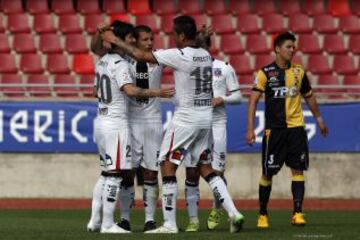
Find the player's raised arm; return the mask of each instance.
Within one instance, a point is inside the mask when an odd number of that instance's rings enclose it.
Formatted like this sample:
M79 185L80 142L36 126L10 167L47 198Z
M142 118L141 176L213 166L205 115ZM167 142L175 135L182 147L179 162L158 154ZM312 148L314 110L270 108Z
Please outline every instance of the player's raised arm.
M131 84L127 84L123 86L122 89L128 97L145 98L154 97L169 98L173 97L175 93L175 89L173 88L153 89L145 89L134 86L136 85Z
M111 30L111 26L110 26L105 23L103 23L98 25L96 34L91 38L91 43L90 45L91 51L100 56L106 55L105 54L109 51L103 46L103 42L101 38L101 33L107 30Z
M126 43L122 40L121 39L116 37L112 31L106 31L101 34L101 36L102 40L113 44L122 49L127 54L132 57L138 61L143 61L151 63L158 63L156 59L153 55L152 52L144 51L136 47Z

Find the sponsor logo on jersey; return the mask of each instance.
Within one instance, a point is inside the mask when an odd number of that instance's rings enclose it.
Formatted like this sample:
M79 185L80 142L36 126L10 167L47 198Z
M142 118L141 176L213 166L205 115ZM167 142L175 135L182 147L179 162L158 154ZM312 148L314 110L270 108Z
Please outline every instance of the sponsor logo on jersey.
M296 97L298 94L298 88L295 86L289 88L284 86L282 87L275 87L271 88L274 92L274 98L285 98L287 96L292 97Z
M214 76L218 77L222 76L222 73L221 68L215 68L213 69L214 71Z

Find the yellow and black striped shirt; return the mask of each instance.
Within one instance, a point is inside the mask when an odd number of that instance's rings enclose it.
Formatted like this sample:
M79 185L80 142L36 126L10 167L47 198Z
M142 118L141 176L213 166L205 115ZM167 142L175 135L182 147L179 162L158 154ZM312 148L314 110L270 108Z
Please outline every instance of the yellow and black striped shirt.
M301 105L301 96L306 97L310 97L312 94L311 86L303 68L298 64L291 64L289 68L285 69L282 69L274 62L262 68L257 74L253 88L256 91L260 91L265 93L265 109L266 129L281 128L290 128L303 126L305 125L304 121L303 112Z

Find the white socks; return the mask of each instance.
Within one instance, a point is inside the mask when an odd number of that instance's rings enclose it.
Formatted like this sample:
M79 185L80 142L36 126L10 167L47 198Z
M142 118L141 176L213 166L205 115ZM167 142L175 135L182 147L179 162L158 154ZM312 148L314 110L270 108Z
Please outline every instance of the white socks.
M145 223L149 221L154 221L154 217L157 205L158 193L158 181L156 180L152 181L144 180L143 197L145 212Z
M133 205L134 201L135 193L134 189L134 185L130 186L124 186L123 183L120 187L121 190L120 191L119 197L120 211L121 219L125 219L129 221L130 221L130 211Z
M172 229L176 228L177 230L176 217L176 204L178 191L177 186L176 177L163 177L166 178L170 178L170 180L164 179L163 178L162 193L162 206L164 222L164 226Z
M198 215L198 206L200 198L200 195L198 183L196 183L190 182L186 180L185 183L185 197L187 206L188 214L190 221L190 222L194 222L198 223L199 222Z
M105 183L102 196L103 208L103 213L102 228L110 228L114 223L114 212L116 207L116 203L118 198L120 188L120 184L122 180L122 178L118 177L106 177Z
M240 215L240 214L236 208L229 193L225 184L222 178L218 176L215 176L210 179L209 180L208 182L214 194L215 198L219 200L219 202L221 202L223 207L227 212L230 218L232 218L235 216Z
M93 191L92 200L92 208L90 222L94 224L95 225L101 225L102 204L102 194L106 178L104 176L100 176L94 187Z

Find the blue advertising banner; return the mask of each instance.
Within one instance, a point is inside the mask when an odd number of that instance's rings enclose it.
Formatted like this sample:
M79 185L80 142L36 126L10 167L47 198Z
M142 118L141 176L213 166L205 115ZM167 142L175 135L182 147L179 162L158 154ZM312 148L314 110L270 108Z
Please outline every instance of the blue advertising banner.
M0 152L87 152L91 153L97 151L93 138L93 122L96 115L96 104L92 102L0 102ZM309 109L304 106L304 112L307 132L310 143L310 150L314 152L360 152L360 103L351 103L347 104L324 104L320 106L322 115L330 131L328 138L322 138ZM247 108L246 104L227 107L228 117L228 152L259 152L261 147L261 141L264 128L264 104L260 103L256 115L255 131L256 135L256 144L252 147L247 146L245 141L246 129ZM171 120L174 107L171 103L162 103L164 129Z

